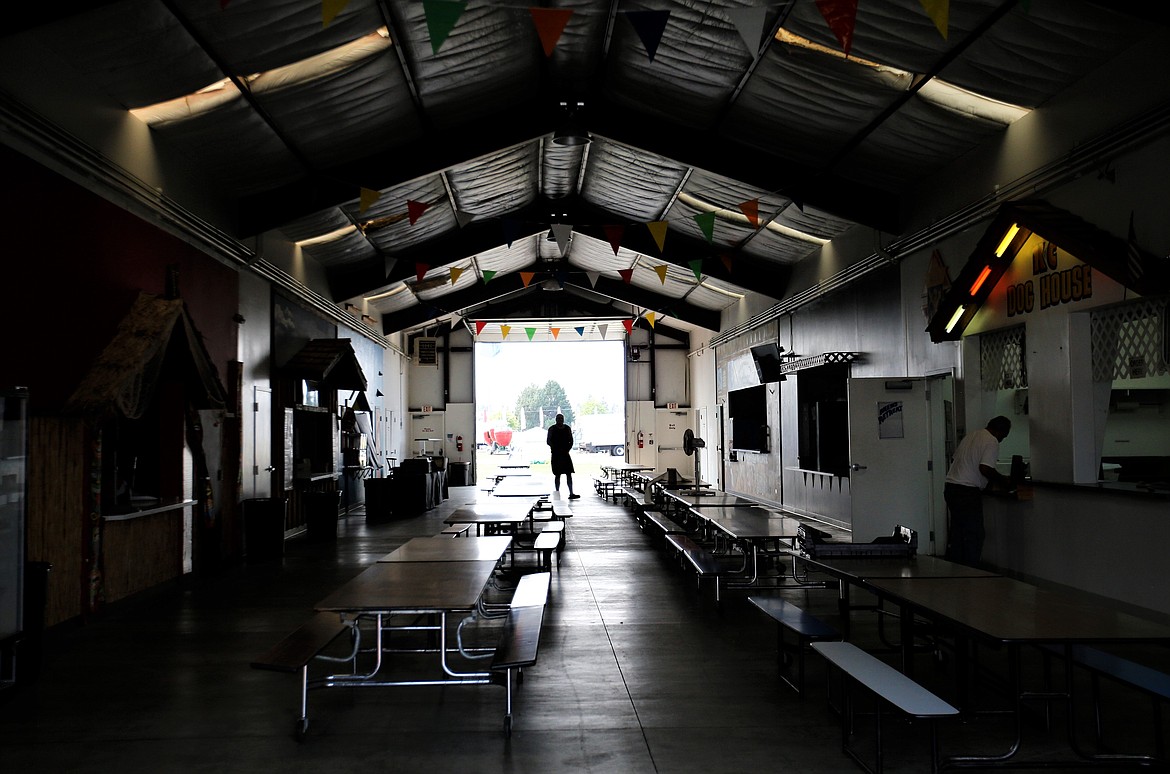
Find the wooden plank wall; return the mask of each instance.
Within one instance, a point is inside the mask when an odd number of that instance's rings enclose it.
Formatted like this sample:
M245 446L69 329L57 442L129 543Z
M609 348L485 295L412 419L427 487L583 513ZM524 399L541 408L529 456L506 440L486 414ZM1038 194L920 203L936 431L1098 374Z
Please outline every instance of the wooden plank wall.
M87 537L86 462L88 455L85 422L79 419L32 417L29 424L29 487L27 535L28 560L51 563L44 623L49 626L81 615L84 594L88 581L83 555Z

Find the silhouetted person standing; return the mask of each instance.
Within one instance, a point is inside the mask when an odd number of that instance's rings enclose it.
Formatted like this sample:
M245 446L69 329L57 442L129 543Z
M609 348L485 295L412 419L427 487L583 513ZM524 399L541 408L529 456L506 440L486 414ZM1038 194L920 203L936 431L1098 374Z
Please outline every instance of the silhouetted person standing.
M563 414L558 413L555 418L555 422L547 431L546 442L550 449L550 461L556 491L560 492L560 477L564 474L569 492L569 499L579 499L580 495L574 494L572 476L574 468L570 453L574 443L571 428L565 424Z
M965 564L976 564L980 559L985 537L982 494L992 480L1012 488L1011 479L996 470L999 444L1010 433L1011 423L1004 415L990 419L985 428L969 434L958 444L950 467L945 477L944 498L950 513L946 558Z

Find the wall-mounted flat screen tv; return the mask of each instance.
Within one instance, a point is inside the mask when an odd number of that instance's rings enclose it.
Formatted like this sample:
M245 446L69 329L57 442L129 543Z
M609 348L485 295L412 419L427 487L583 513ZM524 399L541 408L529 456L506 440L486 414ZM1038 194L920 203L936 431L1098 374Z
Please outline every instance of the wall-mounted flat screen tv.
M728 391L728 414L731 427L732 450L756 452L760 453L769 451L769 431L767 421L767 391L765 385L761 385L743 389Z

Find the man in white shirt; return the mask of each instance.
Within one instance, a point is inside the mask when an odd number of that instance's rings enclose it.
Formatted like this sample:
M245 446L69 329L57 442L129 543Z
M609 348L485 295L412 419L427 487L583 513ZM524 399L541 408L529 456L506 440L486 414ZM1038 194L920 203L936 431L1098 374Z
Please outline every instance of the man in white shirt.
M944 497L950 513L946 558L965 564L977 564L980 559L985 536L983 517L982 494L992 480L1002 484L1008 489L1012 488L1011 479L999 473L996 468L999 444L1010 433L1011 421L1002 415L991 419L984 429L968 434L959 444L945 478Z

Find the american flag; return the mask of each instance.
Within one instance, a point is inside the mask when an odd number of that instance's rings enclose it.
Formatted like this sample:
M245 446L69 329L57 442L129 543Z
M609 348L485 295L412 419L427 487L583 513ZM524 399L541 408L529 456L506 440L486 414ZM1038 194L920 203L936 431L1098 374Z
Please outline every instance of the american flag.
M1129 222L1126 252L1127 266L1130 277L1133 282L1139 282L1142 278L1144 274L1143 262L1141 252L1138 246L1134 226L1134 218L1131 210Z

